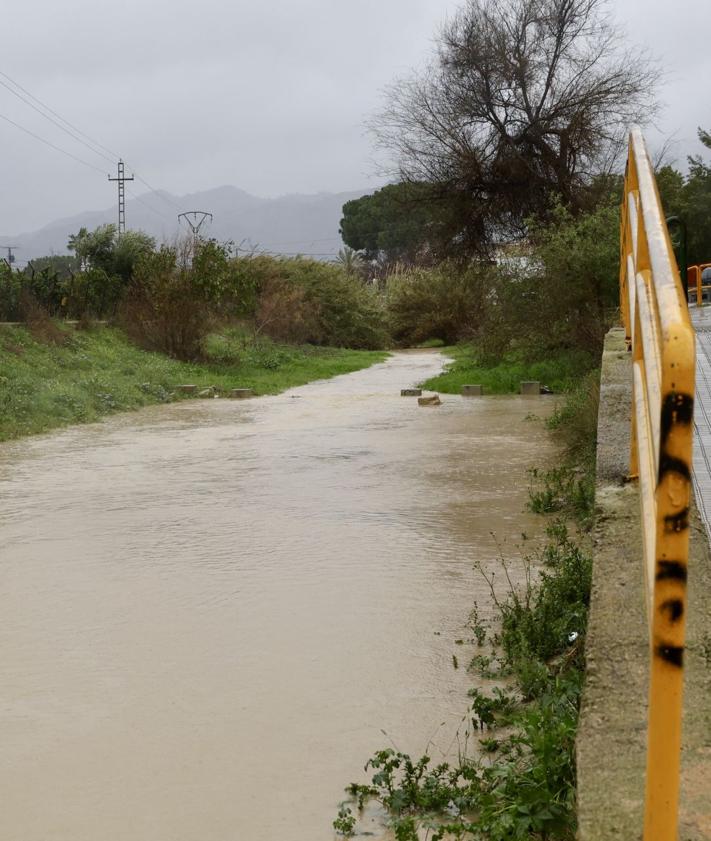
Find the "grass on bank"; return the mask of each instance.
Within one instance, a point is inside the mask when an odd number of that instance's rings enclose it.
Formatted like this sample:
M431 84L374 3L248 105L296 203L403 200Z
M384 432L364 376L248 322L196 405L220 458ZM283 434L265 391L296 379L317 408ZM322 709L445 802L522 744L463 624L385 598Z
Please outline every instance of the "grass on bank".
M571 390L592 366L590 354L581 350L566 351L535 362L524 361L510 352L495 364L486 364L482 362L475 346L466 343L441 349L443 353L453 359L443 373L424 382L423 387L429 390L459 394L464 384L482 384L485 394L519 393L520 381L529 380L539 381L557 393Z
M189 364L177 361L161 354L143 351L130 342L121 331L106 326L84 330L51 323L33 331L25 327L0 327L0 441L43 432L68 424L91 422L111 413L185 398L174 392L176 385L190 383L202 388L213 386L224 390L240 387L253 389L257 395L272 394L312 381L358 370L383 360L388 353L323 347L281 345L234 328L209 337L205 362Z

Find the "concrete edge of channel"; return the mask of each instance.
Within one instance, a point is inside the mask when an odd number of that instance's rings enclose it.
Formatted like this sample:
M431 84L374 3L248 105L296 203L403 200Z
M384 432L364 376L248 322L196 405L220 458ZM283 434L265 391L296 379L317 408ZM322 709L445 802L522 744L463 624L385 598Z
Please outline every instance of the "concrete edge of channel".
M607 334L602 361L598 436L595 525L593 532L593 575L590 614L586 646L586 675L577 740L577 762L578 836L581 841L635 840L642 838L649 650L644 590L640 505L637 486L625 482L629 462L631 391L631 355L626 350L623 329L615 328ZM695 509L693 519L690 552L681 788L680 841L711 839L711 611L711 553L703 525Z

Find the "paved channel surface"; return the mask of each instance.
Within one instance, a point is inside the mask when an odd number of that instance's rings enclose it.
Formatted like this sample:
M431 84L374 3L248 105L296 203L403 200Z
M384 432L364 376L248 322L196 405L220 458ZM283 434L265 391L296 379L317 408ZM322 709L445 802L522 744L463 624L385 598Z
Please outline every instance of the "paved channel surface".
M423 408L398 393L442 368L441 354L404 352L366 370L298 388L272 399L190 401L115 417L103 423L0 446L0 655L4 668L0 688L0 840L13 841L328 841L344 785L358 778L371 752L394 742L403 750L440 757L455 749L454 735L467 705L466 649L456 645L475 598L486 610L487 590L471 566L476 559L493 566L500 552L515 559L521 532L541 528L540 518L525 514L529 466L544 463L551 449L541 424L527 418L551 406L551 398L462 398L444 395L439 408Z
M696 394L694 418L693 478L696 501L708 535L711 537L711 307L697 308L691 305L690 312L697 337L696 356Z

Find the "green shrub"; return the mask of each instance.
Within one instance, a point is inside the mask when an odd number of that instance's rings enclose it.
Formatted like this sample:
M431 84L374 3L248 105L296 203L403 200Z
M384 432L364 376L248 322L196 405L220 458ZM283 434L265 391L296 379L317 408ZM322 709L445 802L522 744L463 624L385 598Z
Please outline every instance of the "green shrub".
M569 650L572 634L577 639L584 633L587 623L592 570L592 559L565 535L554 543L555 553L548 552L546 559L550 568L542 571L539 579L534 585L529 575L523 591L512 589L508 599L500 605L501 619L501 642L506 661L516 670L518 664L533 661L544 663Z
M513 350L527 360L575 349L588 352L594 359L599 357L605 332L615 318L619 300L619 209L616 204L604 203L593 210L577 217L561 206L555 209L551 221L546 224L530 223L527 249L504 257L497 271L498 277L486 298L478 344L483 360L490 362Z
M550 530L546 558L549 568L534 582L529 574L522 590L512 586L503 602L494 595L493 580L487 577L499 613L500 625L494 645L503 675L514 673L517 694L495 687L489 695L477 687L469 693L473 700L467 717L475 731L503 725L509 729L479 741L489 757L479 758L460 755L458 762L434 764L427 754L415 760L410 755L390 748L376 752L365 767L373 772L369 784L352 784L346 789L359 813L371 798L383 805L395 838L416 841L428 831L432 841L455 838L461 841L532 841L536 839L571 841L575 838L575 738L583 680L582 657L590 595L591 561L560 527ZM333 825L339 834L351 837L358 827L352 811L344 802Z
M261 290L255 315L255 325L258 331L266 334L275 340L298 344L310 342L316 343L321 337L320 318L320 308L317 301L308 300L306 287L281 278L273 278L266 281Z
M40 307L49 316L79 319L87 317L109 317L113 315L124 292L124 286L120 278L108 275L102 268L92 268L61 278L57 273L47 269L37 272L32 276L26 273L4 271L0 270L0 320L14 321L25 320L21 304L23 296L29 295L36 306Z
M103 268L90 268L85 271L75 273L63 281L62 288L63 295L61 312L70 318L81 319L87 317L110 317L114 315L125 290L125 286L121 278L115 275L109 275Z
M600 370L596 369L584 376L568 394L565 403L549 418L548 425L563 442L568 460L585 464L594 461L596 454L598 414L600 395Z
M20 297L22 287L22 276L18 273L11 270L4 262L0 262L0 320L7 321L15 321L20 319L19 309Z
M548 426L564 444L563 461L556 467L544 471L532 470L534 485L530 492L529 508L536 513L561 513L575 519L584 530L591 527L594 513L595 491L595 472L598 410L600 394L598 369L587 374L568 394L565 402L547 421Z
M368 349L382 348L389 344L382 304L377 292L346 272L341 267L303 258L280 259L276 258L255 260L256 279L255 284L259 289L256 312L256 328L274 338L323 345Z
M231 244L220 243L215 240L203 240L195 244L191 241L182 244L177 260L181 267L190 272L193 284L207 302L208 301L223 318L250 317L254 314L258 291L264 280L260 272L260 259L236 258L232 256Z
M411 269L389 276L387 283L386 299L388 322L393 338L401 344L413 345L436 339L448 344L472 337L480 326L482 308L490 275L489 267L471 266L465 269L452 263L444 263L433 269Z
M203 356L205 342L214 320L214 311L207 291L196 280L195 273L188 267L177 266L176 249L164 246L159 251L144 256L137 267L134 279L120 308L119 321L126 333L143 348L150 350L158 350L172 357L186 361L196 360Z
M483 385L485 394L518 393L521 381L528 380L539 381L557 393L567 391L574 387L590 368L593 363L591 355L583 350L574 349L549 353L538 359L526 360L521 352L508 352L497 359L488 358L482 353L478 339L476 345L462 344L447 350L447 354L453 358L453 363L449 364L443 373L425 382L424 387L442 392L459 394L463 384L478 383Z

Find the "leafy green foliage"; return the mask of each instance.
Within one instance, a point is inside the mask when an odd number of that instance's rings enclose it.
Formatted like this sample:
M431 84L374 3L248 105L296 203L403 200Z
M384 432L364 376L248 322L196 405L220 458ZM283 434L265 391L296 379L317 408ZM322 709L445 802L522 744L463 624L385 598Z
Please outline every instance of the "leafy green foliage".
M563 406L557 409L547 422L548 426L562 442L564 447L564 457L561 464L554 468L544 471L532 471L533 484L529 496L529 507L536 513L560 513L576 520L582 528L587 529L591 526L594 510L594 487L599 395L599 371L591 371L569 393Z
M431 269L403 270L388 277L386 288L386 304L388 321L393 338L399 343L410 346L437 339L444 343L451 344L470 337L476 332L480 322L484 299L488 286L486 269L475 265L465 268L450 262L441 264Z
M124 283L118 275L108 275L104 269L91 267L84 271L73 274L63 282L63 294L61 314L69 318L79 319L89 316L99 318L113 315L126 290Z
M461 755L456 763L433 764L428 755L415 759L405 753L389 749L378 751L365 766L372 772L369 784L351 784L346 790L358 812L373 798L385 808L394 837L416 841L425 835L433 841L544 841L572 841L576 836L575 795L576 778L575 741L584 673L584 648L590 600L592 559L573 539L564 520L554 520L546 527L547 541L534 562L526 558L524 584L513 585L506 561L500 562L509 588L504 598L498 597L492 576L479 567L489 586L498 617L492 625L482 620L475 604L468 623L478 647L489 644L491 654L477 654L469 666L484 678L508 681L507 688L496 686L490 693L477 686L469 692L472 701L467 718L476 732L492 727L487 737L479 739L481 751L478 756ZM586 456L594 446L594 429L575 420L586 404L578 392L573 392L553 424L558 430L572 423L566 454L569 467L586 482L592 482L594 462ZM335 830L351 837L357 828L352 810L343 804L348 823L333 822ZM563 499L562 510L576 510L573 500Z
M501 643L507 662L516 672L521 665L536 660L542 664L569 650L571 634L577 639L586 627L592 571L591 558L567 537L562 541L550 547L547 558L548 568L542 571L535 585L529 576L522 591L513 589L507 601L500 605L501 619Z
M26 276L31 276L33 271L37 273L41 272L46 269L53 273L57 274L63 279L69 276L71 273L79 270L79 262L76 257L65 255L49 255L42 257L32 258L27 267L23 271Z
M469 717L475 729L507 725L507 731L496 738L482 739L483 758L460 757L457 764L443 763L435 765L427 754L416 760L404 753L391 749L380 750L367 762L366 771L373 771L369 785L353 784L346 789L360 811L369 799L376 799L387 811L395 838L417 839L419 830L429 829L432 840L448 838L487 841L544 839L570 841L575 837L575 737L582 682L582 653L589 601L591 561L560 528L553 531L548 547L548 567L535 584L529 575L522 591L512 586L505 601L494 599L499 611L500 629L497 634L502 674L508 667L515 676L518 692L525 702L521 705L511 691L496 687L490 695L478 688L471 690L472 703ZM348 824L334 822L334 828L343 835L352 835L356 827L351 809L347 810Z
M200 282L205 279L194 266L178 263L176 248L162 246L159 251L146 254L138 264L134 278L120 309L119 321L127 334L143 348L160 351L172 357L186 361L197 360L203 356L204 343L213 324L213 287Z
M396 278L388 302L391 328L396 338L402 335L417 343L428 337L444 338L449 341L468 339L472 345L451 350L454 362L443 375L427 382L427 388L458 393L465 383L482 383L487 393L517 392L520 380L538 380L555 391L568 390L596 364L605 333L615 317L618 302L619 208L608 192L605 201L589 212L575 217L559 204L554 209L551 221L545 225L530 222L528 246L503 250L497 265L481 264L465 271L447 264L428 271L412 272L409 285Z
M594 499L594 484L590 475L566 464L544 471L534 469L531 474L534 481L530 493L529 507L532 512L541 514L560 513L585 519L591 515Z
M497 724L508 723L511 715L515 708L515 697L500 687L493 688L492 695L488 695L475 686L468 693L473 700L470 711L474 716L474 723L478 723L478 727L482 730L486 727L491 727Z
M119 238L116 225L109 224L98 227L92 232L82 227L79 232L69 237L68 248L73 251L82 267L90 267L103 270L108 276L117 275L125 284L131 279L134 269L142 257L155 249L155 240L144 232L132 230L127 231Z
M440 28L432 61L420 70L387 87L385 107L370 121L379 142L394 159L402 179L429 184L449 210L448 257L491 253L502 238L525 235L529 217L547 218L556 196L577 213L588 202L589 183L617 151L629 124L647 120L654 109L654 91L659 75L647 56L623 42L608 16L603 0L506 0L467 0Z
M339 809L337 817L333 822L333 829L339 834L346 836L351 836L356 825L356 819L352 812L352 810L343 803Z
M400 183L388 185L372 194L344 203L340 231L344 242L353 249L364 252L366 259L373 260L383 258L388 262L412 263L432 253L435 247L441 212L433 201L430 186L423 184Z
M337 255L336 262L350 275L362 275L366 268L366 263L361 252L355 250L346 246L339 250Z
M592 355L584 351L573 349L545 355L539 360L526 361L522 353L510 352L498 359L491 360L483 355L477 344L461 344L454 347L445 348L444 353L454 359L441 374L427 380L422 386L427 389L448 393L461 393L461 386L467 384L483 384L485 394L518 393L521 381L532 380L539 381L549 387L556 393L570 390L592 365Z
M222 244L213 239L184 243L182 252L177 255L178 267L189 276L191 286L200 297L224 317L245 316L253 313L256 298L257 284L256 279L245 271L244 261L233 257L231 243Z
M189 261L178 250L164 246L158 251L147 254L139 261L122 310L122 322L126 330L147 348L160 350L181 359L195 359L201 355L205 338L215 322L252 312L256 332L291 343L374 349L388 345L381 299L377 292L339 266L306 259L232 258L227 247L210 241L199 244Z
M20 273L12 271L5 262L0 262L0 319L7 321L19 320L19 308L20 296L22 288L22 277Z
M688 158L689 169L686 177L671 167L665 167L657 173L657 181L663 206L666 214L679 216L687 224L688 238L687 260L689 265L711 262L711 167L699 154ZM710 135L699 128L698 134L699 140L707 149L711 149Z
M619 209L616 203L604 203L591 212L575 217L560 204L554 209L552 221L545 225L529 224L530 251L506 260L501 266L497 283L487 301L488 306L479 340L480 350L486 359L495 359L510 351L515 351L525 359L536 359L575 349L597 357L601 351L604 335L614 319L618 305L619 247Z
M155 241L141 231L128 231L119 239L114 225L104 225L91 232L84 228L70 238L69 246L77 256L52 256L34 259L22 272L12 272L5 266L0 266L0 318L7 320L24 320L21 304L22 295L28 296L49 315L66 318L105 317L113 315L140 260L155 249Z
M303 258L282 259L270 258L261 260L255 265L260 276L256 284L259 290L255 318L257 330L278 339L324 345L359 348L380 348L389 344L381 298L376 291L340 267Z

